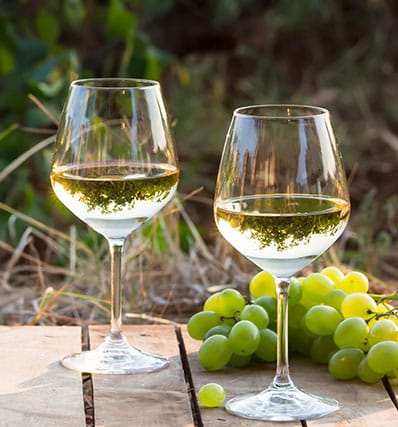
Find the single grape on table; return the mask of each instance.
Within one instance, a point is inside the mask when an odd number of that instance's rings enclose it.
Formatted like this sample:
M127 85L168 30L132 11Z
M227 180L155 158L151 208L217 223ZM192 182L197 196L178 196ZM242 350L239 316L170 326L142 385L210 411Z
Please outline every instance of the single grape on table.
M204 385L199 389L197 397L199 401L203 406L208 407L218 407L222 405L225 399L226 394L225 390L222 386L217 383L209 383Z

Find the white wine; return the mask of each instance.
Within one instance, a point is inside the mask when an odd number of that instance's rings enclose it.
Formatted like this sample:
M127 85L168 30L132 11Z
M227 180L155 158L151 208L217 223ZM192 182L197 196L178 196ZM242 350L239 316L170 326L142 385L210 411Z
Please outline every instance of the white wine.
M215 219L219 230L225 239L241 253L261 268L269 271L277 277L288 277L295 273L311 262L333 244L342 233L349 218L350 207L349 203L343 200L319 195L293 194L276 194L274 195L259 195L234 198L217 202L215 208Z
M97 163L70 165L54 169L51 175L51 180L54 191L61 202L66 206L78 217L98 232L108 238L119 239L124 238L163 208L169 201L175 192L178 182L179 172L177 168L168 164L116 163Z

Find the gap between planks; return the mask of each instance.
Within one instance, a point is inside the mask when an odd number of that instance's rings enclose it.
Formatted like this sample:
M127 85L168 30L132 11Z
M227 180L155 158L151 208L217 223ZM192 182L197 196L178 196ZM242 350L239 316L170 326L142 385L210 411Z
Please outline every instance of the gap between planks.
M85 416L86 427L95 427L95 423L94 394L92 376L90 373L82 373L82 383L83 397L83 401ZM90 340L88 328L85 324L81 328L81 343L82 351L90 350Z

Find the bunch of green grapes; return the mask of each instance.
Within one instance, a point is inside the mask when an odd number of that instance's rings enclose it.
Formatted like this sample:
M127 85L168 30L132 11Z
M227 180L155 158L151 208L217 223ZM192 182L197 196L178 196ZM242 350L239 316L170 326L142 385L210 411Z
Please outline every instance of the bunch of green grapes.
M268 327L270 323L270 314L262 305L255 303L247 303L243 295L237 290L229 288L211 295L205 302L202 311L193 315L189 320L187 326L188 332L192 338L203 341L198 353L199 362L208 371L219 370L228 365L234 367L242 367L248 365L253 359L260 362L272 362L276 360L276 332Z
M310 357L315 363L328 364L330 373L337 379L351 379L357 377L368 383L378 382L384 375L398 376L398 309L386 303L390 299L397 299L397 295L385 296L368 294L369 280L362 272L354 271L344 274L338 267L330 266L317 273L312 273L306 277L292 278L290 282L288 325L290 352ZM187 326L190 337L202 341L198 354L199 363L206 369L211 371L222 369L226 366L243 367L252 362L275 362L277 350L276 319L276 286L274 278L270 273L263 271L254 276L249 285L251 300L246 299L238 290L229 288L211 295L204 303L203 310L190 318Z
M367 276L357 271L352 271L344 275L342 271L336 267L330 266L318 273L313 273L304 278L299 278L302 291L300 318L289 331L291 338L293 350L304 351L315 363L328 364L329 372L336 378L342 380L358 378L367 383L379 382L384 375L398 376L398 309L385 302L390 299L397 299L397 294L386 296L368 294L369 282ZM297 308L291 307L293 318ZM307 340L305 348L301 342Z

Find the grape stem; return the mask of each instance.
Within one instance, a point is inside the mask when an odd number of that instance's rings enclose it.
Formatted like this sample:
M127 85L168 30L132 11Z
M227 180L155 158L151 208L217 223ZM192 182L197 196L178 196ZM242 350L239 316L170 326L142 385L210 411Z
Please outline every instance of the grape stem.
M386 295L373 294L369 294L377 303L381 303L381 302L389 300L398 301L398 291L395 291L394 293Z
M379 318L388 317L394 316L398 318L398 307L394 307L384 312L376 312L370 311L369 314L373 314L373 315L368 321L375 319L378 320ZM394 293L386 295L373 294L369 294L378 304L382 303L385 301L398 301L398 291L395 291Z
M373 316L367 320L368 324L371 320L375 319L377 320L384 317L388 318L392 316L398 318L398 307L395 307L387 311L379 313L377 312L370 311L369 314L373 314Z

